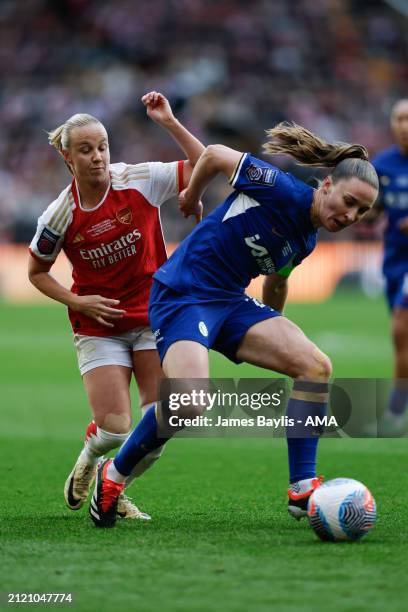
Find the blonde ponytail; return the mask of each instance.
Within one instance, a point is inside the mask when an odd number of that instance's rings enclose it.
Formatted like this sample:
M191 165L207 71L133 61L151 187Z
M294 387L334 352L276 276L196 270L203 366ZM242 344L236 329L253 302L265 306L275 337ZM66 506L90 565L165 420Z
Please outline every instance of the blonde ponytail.
M48 141L50 145L54 147L60 152L69 148L70 140L70 134L73 129L77 127L83 127L92 123L97 123L102 125L98 119L91 115L82 113L79 113L72 116L63 124L48 133Z
M66 124L62 124L62 125L56 128L50 132L48 132L48 141L50 145L54 147L60 152L62 152L63 148L62 143L62 133L64 129L65 125Z

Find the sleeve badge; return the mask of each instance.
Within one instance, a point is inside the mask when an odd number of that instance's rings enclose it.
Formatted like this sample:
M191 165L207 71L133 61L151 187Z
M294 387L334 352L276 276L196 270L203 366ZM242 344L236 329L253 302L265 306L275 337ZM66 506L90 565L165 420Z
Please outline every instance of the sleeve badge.
M44 228L41 233L37 242L37 248L39 253L43 255L51 255L53 252L58 241L60 236L54 233L48 228Z

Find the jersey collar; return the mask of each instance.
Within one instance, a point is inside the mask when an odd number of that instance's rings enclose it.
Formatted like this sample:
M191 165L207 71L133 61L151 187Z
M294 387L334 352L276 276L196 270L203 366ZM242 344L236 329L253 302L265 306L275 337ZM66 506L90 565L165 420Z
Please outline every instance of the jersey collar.
M80 194L78 186L75 177L72 184L72 191L76 202L80 209L85 212L92 212L98 209L103 204L106 199L111 188L111 180L109 180L109 184L107 190L98 204L91 208L84 208L81 203Z

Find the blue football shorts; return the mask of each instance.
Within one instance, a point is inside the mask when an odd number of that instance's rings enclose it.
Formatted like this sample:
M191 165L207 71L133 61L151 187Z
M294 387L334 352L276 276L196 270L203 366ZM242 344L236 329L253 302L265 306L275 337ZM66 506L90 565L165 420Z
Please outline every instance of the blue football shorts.
M395 308L403 308L408 309L408 272L397 277L386 277L386 296L390 310L392 310Z
M236 353L241 340L249 328L261 321L281 315L281 313L244 294L231 298L201 300L175 291L155 279L150 293L149 318L159 354L162 362L168 349L174 342L182 340L189 340L197 342L209 349L213 349L221 353L235 363L242 363L236 357Z

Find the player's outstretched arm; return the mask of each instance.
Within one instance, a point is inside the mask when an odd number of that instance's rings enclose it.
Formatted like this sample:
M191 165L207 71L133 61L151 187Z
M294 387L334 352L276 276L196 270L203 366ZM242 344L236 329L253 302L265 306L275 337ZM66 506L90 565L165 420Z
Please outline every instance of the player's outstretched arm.
M195 166L189 183L187 188L179 194L179 207L185 216L196 214L197 206L206 188L213 178L220 172L224 173L230 179L238 163L242 156L242 152L237 151L223 145L209 145L205 149Z
M112 321L123 317L126 311L114 307L119 304L119 300L107 298L97 295L78 296L64 287L49 273L52 265L51 263L39 261L30 255L28 267L28 276L31 283L42 293L48 297L66 305L73 310L80 312L97 321L102 325L106 327L113 327Z
M288 292L288 287L287 278L283 277L275 273L273 273L264 277L262 299L263 303L280 312L283 312Z
M204 149L204 145L184 127L174 115L170 104L167 98L163 94L153 91L146 94L142 97L142 102L145 106L148 117L154 121L169 133L187 157L188 161L184 166L184 171L183 188L188 184L193 169Z

